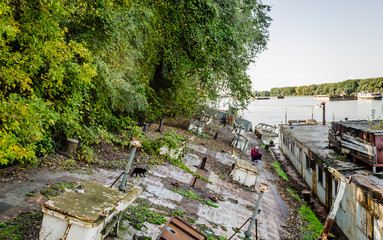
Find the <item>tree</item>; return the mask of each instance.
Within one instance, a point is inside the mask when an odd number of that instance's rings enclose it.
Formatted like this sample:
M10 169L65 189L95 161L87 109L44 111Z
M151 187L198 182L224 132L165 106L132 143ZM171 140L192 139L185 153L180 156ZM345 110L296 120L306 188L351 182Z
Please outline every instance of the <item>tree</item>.
M212 100L224 95L233 97L243 107L251 96L251 82L246 72L248 66L259 52L265 49L268 38L268 29L271 19L266 15L271 8L254 0L250 1L226 0L221 1L205 0L187 1L161 0L154 2L154 8L158 17L156 23L161 39L158 55L160 60L156 67L154 76L149 85L154 91L160 102L166 105L170 103L182 109L185 106L179 106L176 101L185 88L192 91L191 97L197 102L200 98L204 99L207 97Z

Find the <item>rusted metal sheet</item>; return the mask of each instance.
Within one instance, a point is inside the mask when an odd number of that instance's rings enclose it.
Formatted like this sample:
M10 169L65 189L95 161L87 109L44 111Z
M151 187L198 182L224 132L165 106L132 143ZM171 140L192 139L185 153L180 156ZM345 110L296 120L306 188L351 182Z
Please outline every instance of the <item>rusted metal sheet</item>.
M156 240L207 240L207 237L202 234L195 229L186 222L177 216L176 216L172 218L171 218L164 228L159 236L158 236Z
M367 163L373 167L373 171L375 174L376 167L383 167L383 130L381 126L379 121L349 121L347 122L333 122L328 137L330 143L340 149L346 152Z
M383 162L383 135L375 135L375 139L376 155L376 164L382 164Z

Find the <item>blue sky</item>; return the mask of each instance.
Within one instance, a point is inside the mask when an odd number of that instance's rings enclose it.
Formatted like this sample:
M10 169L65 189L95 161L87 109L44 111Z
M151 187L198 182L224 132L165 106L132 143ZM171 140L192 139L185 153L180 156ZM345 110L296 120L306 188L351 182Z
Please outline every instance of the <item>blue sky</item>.
M363 1L347 0L324 0L320 1L310 0L263 0L263 3L272 6L270 16L273 20L270 29L270 40L268 44L268 49L259 55L254 66L250 66L248 73L253 83L253 89L258 91L269 90L274 87L296 86L344 81L348 79L360 79L376 77L383 77L383 0L367 0Z

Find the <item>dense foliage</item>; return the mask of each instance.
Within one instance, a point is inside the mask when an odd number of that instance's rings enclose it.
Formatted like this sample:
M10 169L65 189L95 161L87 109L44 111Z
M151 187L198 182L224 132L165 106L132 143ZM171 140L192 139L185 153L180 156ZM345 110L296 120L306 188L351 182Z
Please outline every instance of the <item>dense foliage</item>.
M70 137L80 139L84 146L94 143L101 133L128 129L139 121L152 121L161 116L175 116L181 114L192 114L196 107L224 95L232 97L243 107L251 96L251 83L245 71L258 53L265 49L268 38L268 28L271 20L268 16L270 8L258 0L200 0L188 1L166 0L49 0L5 0L0 2L0 137L0 165L33 160L38 156L53 150L55 146L60 147L60 140Z
M328 83L315 85L315 84L307 86L291 87L272 88L270 91L257 92L256 94L263 96L276 96L280 95L287 96L292 96L296 95L300 96L307 95L321 95L344 94L356 94L362 91L379 91L383 92L383 77L378 78L360 79L347 80L342 82L332 83Z

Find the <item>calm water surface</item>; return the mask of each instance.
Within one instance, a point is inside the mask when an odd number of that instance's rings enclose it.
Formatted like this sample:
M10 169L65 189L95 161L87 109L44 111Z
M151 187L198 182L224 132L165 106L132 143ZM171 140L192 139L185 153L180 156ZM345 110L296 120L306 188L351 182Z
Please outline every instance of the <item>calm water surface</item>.
M312 118L319 122L322 122L322 108L318 107L323 100L316 100L311 96L305 96L303 97L286 97L283 99L278 99L275 97L271 97L270 100L255 100L248 106L248 110L246 110L241 113L245 119L249 120L255 125L259 123L266 123L274 125L277 125L285 122L285 116L287 116L287 120L299 120L310 119ZM325 101L326 118L326 122L343 120L348 115L349 120L378 119L383 119L383 113L382 109L383 105L383 100L354 100L350 101Z

